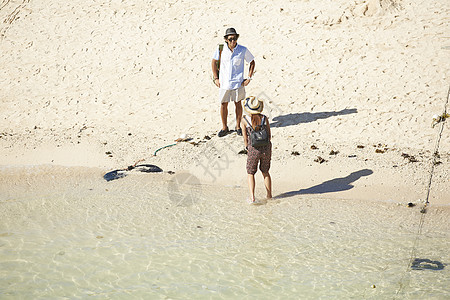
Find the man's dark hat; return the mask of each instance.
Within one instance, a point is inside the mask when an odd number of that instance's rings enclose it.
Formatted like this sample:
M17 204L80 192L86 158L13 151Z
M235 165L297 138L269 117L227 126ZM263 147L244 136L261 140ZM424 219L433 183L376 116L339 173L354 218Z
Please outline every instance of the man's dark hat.
M227 38L228 35L237 35L235 36L239 37L239 35L234 28L230 28L226 29L226 34L225 32L224 38Z

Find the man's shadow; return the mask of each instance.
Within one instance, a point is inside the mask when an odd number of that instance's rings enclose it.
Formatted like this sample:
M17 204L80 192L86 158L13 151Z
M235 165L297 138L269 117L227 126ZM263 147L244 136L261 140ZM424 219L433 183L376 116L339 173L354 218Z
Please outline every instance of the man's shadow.
M285 115L278 116L273 118L271 125L271 127L285 127L304 123L308 123L316 121L320 119L324 119L335 116L352 114L357 112L357 108L351 109L344 109L340 111L328 112L323 112L311 113L307 112L303 113L293 113Z
M368 176L374 173L373 171L368 169L364 169L359 171L354 172L347 176L342 178L338 178L327 181L315 186L305 189L300 189L300 190L283 193L274 198L285 198L294 196L298 195L309 194L320 194L336 192L344 191L352 189L354 186L351 184L359 179L364 176Z

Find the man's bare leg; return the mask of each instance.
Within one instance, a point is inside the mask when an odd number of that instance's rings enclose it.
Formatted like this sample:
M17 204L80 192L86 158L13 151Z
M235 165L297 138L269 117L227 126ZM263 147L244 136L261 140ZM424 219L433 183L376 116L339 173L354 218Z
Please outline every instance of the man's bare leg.
M227 130L227 125L228 107L228 102L224 102L222 103L221 104L220 112L222 123L222 130Z
M240 126L243 113L242 105L241 101L237 101L239 102L235 102L235 106L236 120L236 130L240 129Z

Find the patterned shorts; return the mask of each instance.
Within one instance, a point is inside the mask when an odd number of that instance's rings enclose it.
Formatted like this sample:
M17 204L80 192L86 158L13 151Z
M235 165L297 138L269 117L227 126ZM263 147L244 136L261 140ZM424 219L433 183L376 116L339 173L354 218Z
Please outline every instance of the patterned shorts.
M270 168L271 161L272 147L271 143L267 145L256 148L249 143L248 146L248 152L246 169L248 174L254 175L257 171L258 164L259 162L259 169L264 173L268 172Z

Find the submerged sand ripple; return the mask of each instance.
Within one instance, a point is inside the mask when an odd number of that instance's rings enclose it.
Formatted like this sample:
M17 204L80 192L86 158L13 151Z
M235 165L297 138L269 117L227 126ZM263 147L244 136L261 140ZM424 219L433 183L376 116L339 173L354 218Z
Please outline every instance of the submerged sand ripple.
M152 295L156 297L182 297L188 295L199 297L273 296L288 297L301 293L306 298L329 297L393 297L403 283L401 297L409 299L425 296L439 297L449 292L445 279L450 269L405 272L417 234L420 209L393 204L365 201L331 200L311 195L302 195L289 198L269 200L266 205L250 206L242 199L243 187L218 188L205 185L201 186L195 202L187 206L179 206L169 198L169 182L153 175L134 174L122 179L106 183L98 170L60 169L58 178L52 178L52 173L23 176L10 185L9 195L0 197L0 253L1 276L0 286L6 296L51 297L68 295L114 297ZM447 249L450 244L447 209L430 207L415 253L420 257L447 264L450 260ZM191 186L179 186L180 193L191 192Z

